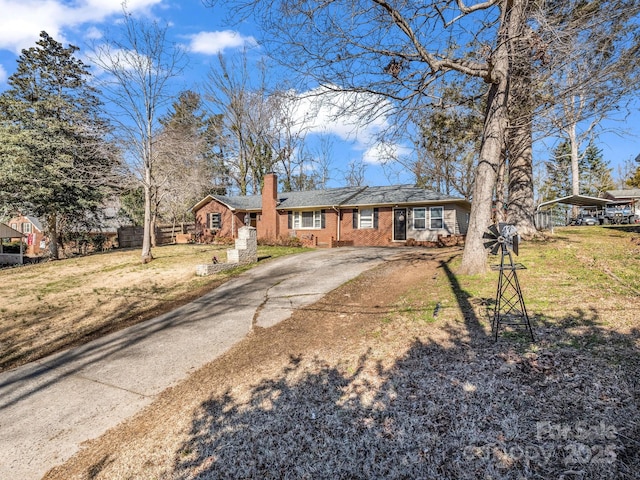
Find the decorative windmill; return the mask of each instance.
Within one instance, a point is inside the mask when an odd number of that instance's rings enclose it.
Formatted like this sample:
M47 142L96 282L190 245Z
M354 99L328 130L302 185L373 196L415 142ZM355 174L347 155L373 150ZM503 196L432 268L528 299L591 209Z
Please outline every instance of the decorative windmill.
M519 242L520 238L514 225L500 223L491 225L482 237L485 239L484 246L493 255L499 254L501 259L500 264L491 266L492 270L499 270L500 273L498 283L494 313L492 323L492 330L497 341L499 330L504 325L526 328L534 342L534 336L527 312L516 272L526 268L520 263L514 263L512 253L518 256Z

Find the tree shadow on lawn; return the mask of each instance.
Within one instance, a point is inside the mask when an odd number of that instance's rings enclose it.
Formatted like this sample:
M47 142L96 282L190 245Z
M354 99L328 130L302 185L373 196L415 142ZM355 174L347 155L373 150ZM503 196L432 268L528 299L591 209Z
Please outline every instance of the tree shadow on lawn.
M538 478L632 479L640 468L637 376L638 350L633 344L639 333L615 339L627 342L629 361L615 365L586 349L553 345L524 349L505 338L493 343L474 312L470 294L464 291L451 271L444 268L465 314L464 325L444 325L448 338L416 338L389 368L368 350L350 369L347 362L295 355L276 377L266 378L245 389L235 386L201 404L193 416L189 437L175 453L174 469L163 478L180 479L231 478L290 478L363 479L378 478L499 479ZM583 322L593 335L606 335L593 313L578 312L565 322ZM562 328L556 323L545 328Z

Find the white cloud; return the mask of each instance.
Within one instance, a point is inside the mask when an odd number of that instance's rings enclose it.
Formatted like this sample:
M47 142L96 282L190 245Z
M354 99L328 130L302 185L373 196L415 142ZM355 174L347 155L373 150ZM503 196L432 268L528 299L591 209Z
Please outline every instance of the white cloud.
M358 108L376 104L380 109L384 109L388 104L386 100L374 98L371 94L362 94L342 92L332 92L323 86L319 88L299 95L293 100L294 104L292 108L295 124L309 133L328 134L337 136L341 140L352 143L352 149L362 153L362 160L367 163L379 164L394 159L409 152L407 148L395 143L384 143L380 141L380 134L385 132L390 126L386 115L381 114L368 122L363 122L362 117L358 113Z
M81 0L72 3L68 1L58 0L0 0L0 9L3 13L0 17L0 49L9 50L17 54L24 48L31 47L39 37L40 32L44 30L59 42L67 43L62 32L66 29L103 21L108 17L122 13L122 0ZM147 11L151 6L160 4L163 0L127 0L127 7L129 12Z
M7 73L3 66L3 65L0 64L0 84L5 83L8 77Z
M103 38L103 32L99 29L96 27L89 27L84 33L84 39L88 41L95 40L97 40Z
M192 52L211 55L220 53L229 48L238 48L246 46L254 46L258 44L253 36L243 36L238 32L229 30L224 31L202 32L189 36L190 42L188 48Z
M365 163L378 164L395 161L402 157L405 157L411 154L411 149L405 146L395 143L384 143L377 141L364 151L362 158Z

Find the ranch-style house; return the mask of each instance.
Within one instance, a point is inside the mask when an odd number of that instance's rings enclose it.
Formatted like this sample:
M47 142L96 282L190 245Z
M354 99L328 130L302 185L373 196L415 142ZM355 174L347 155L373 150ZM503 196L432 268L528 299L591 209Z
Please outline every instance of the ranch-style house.
M256 227L258 240L272 241L291 236L299 238L304 245L332 247L349 245L360 246L423 245L455 242L466 234L471 204L465 199L442 195L426 189L405 185L375 187L357 186L298 192L277 192L277 175L270 173L265 176L262 195L239 196L207 195L191 209L196 218L196 230L199 242L212 242L219 238L237 238L238 229L244 225Z

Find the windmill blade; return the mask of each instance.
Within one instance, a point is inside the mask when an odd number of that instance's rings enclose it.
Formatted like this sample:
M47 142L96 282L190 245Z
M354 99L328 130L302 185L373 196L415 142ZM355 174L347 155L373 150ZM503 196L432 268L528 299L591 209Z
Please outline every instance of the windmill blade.
M488 250L494 256L498 251L500 249L501 237L499 229L499 226L495 224L491 224L488 228L486 232L484 232L482 238L486 240L483 244L484 248Z
M488 231L483 234L483 238L493 238L497 239L500 235L499 229L497 228L499 227L494 224L492 224L488 227Z
M496 244L500 244L499 243L497 239L494 239L483 243L484 248L487 249L493 248Z

